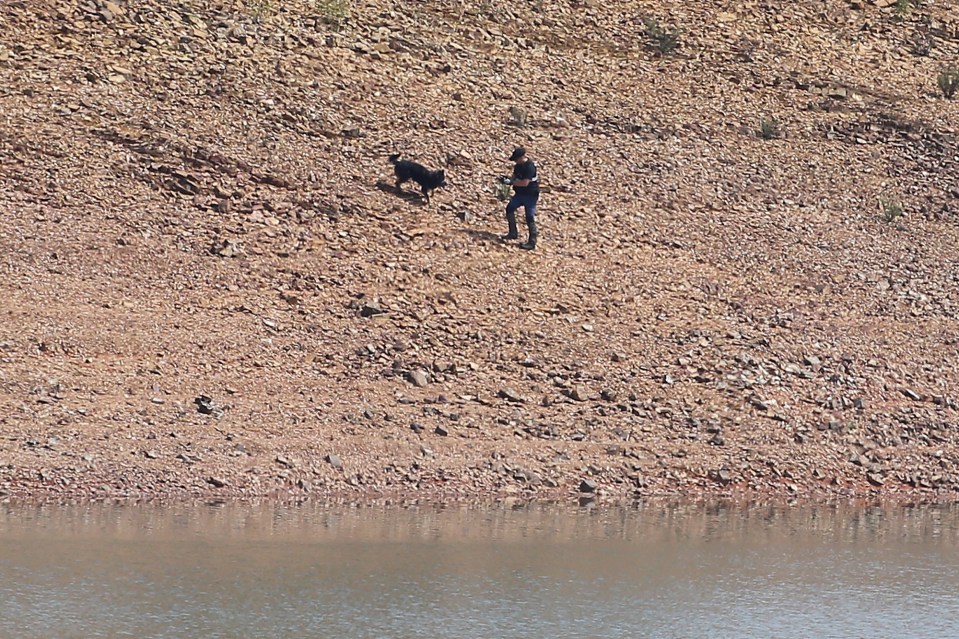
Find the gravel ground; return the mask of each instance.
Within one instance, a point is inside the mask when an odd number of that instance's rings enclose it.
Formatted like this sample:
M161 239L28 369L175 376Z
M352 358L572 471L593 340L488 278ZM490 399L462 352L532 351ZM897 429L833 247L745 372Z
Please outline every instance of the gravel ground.
M484 2L125 2L22 0L0 6L0 424L0 495L9 498L403 497L748 496L953 500L959 490L957 417L959 277L959 103L942 98L936 75L959 57L959 20L937 2L899 14L891 2L736 3L735 13L720 2ZM531 253L497 239L506 226L494 186L516 144L525 144L543 176L540 246ZM449 184L427 206L414 191L395 193L387 156L394 151L447 172ZM678 32L678 49L661 54L648 32L651 21Z

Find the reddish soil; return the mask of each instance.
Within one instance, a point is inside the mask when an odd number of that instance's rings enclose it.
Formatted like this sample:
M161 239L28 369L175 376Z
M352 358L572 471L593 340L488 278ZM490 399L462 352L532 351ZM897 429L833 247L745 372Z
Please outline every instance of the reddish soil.
M0 496L39 498L387 495L481 497L759 495L947 500L959 491L959 199L958 102L943 98L936 76L959 58L959 17L937 2L899 12L890 0L788 3L654 2L260 2L11 0L0 5ZM541 172L540 245L531 253L497 239L506 227L494 186L516 144L525 144ZM390 152L446 170L450 184L427 206L413 193L393 192ZM657 52L643 19L679 30L677 51Z

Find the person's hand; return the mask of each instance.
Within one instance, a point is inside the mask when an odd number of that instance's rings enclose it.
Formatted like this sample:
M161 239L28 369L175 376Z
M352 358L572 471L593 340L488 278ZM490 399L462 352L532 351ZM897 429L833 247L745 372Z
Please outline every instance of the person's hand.
M508 176L500 176L498 179L499 183L504 184L512 184L513 179Z

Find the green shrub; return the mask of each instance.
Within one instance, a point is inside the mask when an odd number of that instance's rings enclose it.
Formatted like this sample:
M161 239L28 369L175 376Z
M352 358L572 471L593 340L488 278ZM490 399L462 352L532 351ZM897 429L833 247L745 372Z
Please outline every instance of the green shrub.
M522 128L526 126L528 121L528 113L523 109L516 106L510 106L508 110L509 115L508 124L515 127Z
M904 212L902 203L897 199L882 196L880 199L880 204L882 211L883 220L888 223L891 223L903 216Z
M768 118L764 117L760 119L759 134L760 138L768 140L781 138L782 134L781 128L779 122L774 118Z
M934 41L931 35L927 31L921 30L915 30L908 40L910 54L918 56L929 56L934 45Z
M350 4L349 0L316 0L316 7L319 14L326 23L335 26L339 26L350 16Z
M666 55L676 50L679 45L679 33L678 29L666 29L653 18L644 19L645 34L654 48L662 55Z
M274 5L273 0L247 0L247 6L250 12L257 18L263 18L273 14L274 12Z
M959 68L953 67L949 67L940 72L937 79L938 86L946 99L953 99L959 87Z

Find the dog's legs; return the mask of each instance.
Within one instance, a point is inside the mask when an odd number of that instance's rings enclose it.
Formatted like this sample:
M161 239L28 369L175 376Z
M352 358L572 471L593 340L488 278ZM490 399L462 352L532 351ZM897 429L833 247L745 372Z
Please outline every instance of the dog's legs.
M430 191L424 186L420 188L422 188L422 193L425 200L425 202L428 206L430 203Z

